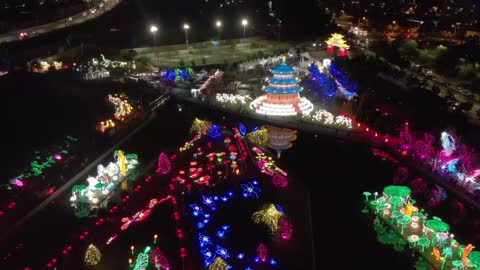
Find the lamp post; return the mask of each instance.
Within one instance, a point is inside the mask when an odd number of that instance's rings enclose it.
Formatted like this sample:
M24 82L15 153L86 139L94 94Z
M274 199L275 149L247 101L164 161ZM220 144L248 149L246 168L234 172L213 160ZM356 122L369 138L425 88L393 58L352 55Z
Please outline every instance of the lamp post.
M217 38L220 42L220 38L221 32L222 22L219 20L216 21L217 35L218 35Z
M278 38L277 36L278 40L279 41L280 41L280 37L281 31L282 22L280 19L278 22Z
M243 27L243 37L244 41L246 37L246 26L248 25L248 21L246 19L242 19L241 23Z
M457 29L460 24L460 23L457 22L456 24L452 24L452 28L454 28L454 34L453 39L455 40L456 39L456 35Z
M154 45L155 48L156 46L156 33L158 30L158 29L155 25L151 25L150 27L150 31L153 35Z
M188 24L184 24L183 27L183 28L185 32L185 37L186 47L188 50L188 32L189 28L190 28Z
M150 31L153 35L154 44L154 48L156 48L156 34L158 30L157 26L153 25L150 26ZM156 55L156 62L157 68L159 68L158 55L157 53Z

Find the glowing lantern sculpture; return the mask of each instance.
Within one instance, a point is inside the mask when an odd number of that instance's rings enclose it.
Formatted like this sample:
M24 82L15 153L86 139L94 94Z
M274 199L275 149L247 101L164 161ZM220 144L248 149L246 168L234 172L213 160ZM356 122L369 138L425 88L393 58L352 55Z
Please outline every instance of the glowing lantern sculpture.
M326 41L327 45L327 51L331 53L335 53L335 47L339 48L338 56L346 56L348 52L349 46L346 42L343 35L335 33Z
M171 165L170 161L163 151L159 156L157 165L157 169L156 172L162 174L168 174L171 170Z
M296 77L297 71L286 63L284 57L284 61L278 66L272 69L273 77L267 79L268 85L262 89L266 94L259 97L249 104L251 109L260 114L269 115L292 116L300 114L307 115L313 110L313 105L309 100L304 97L300 97L299 93L303 90L299 85L300 80Z
M297 136L296 135L296 131L294 130L287 129L283 128L279 128L271 126L267 126L266 128L268 131L268 147L273 149L277 151L278 158L280 158L281 152L288 149L292 147L292 141L296 140Z

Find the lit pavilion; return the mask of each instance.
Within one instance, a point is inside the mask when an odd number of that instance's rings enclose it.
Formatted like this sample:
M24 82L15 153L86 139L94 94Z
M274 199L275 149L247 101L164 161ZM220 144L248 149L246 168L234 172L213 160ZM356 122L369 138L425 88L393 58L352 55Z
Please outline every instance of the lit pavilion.
M250 108L259 114L283 116L292 116L300 114L307 115L313 110L313 105L306 97L300 97L299 93L303 90L299 85L300 80L296 77L297 71L286 63L284 57L283 62L271 70L274 76L267 79L268 85L262 89L266 94L259 97L250 104Z

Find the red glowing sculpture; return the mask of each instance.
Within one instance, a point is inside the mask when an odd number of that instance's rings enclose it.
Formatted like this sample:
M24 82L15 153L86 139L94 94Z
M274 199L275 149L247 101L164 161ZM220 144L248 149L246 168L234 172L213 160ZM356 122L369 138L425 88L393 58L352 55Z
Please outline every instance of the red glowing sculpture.
M273 175L272 180L272 184L276 187L283 188L287 188L288 186L288 181L287 177L284 176L277 173Z
M157 166L156 172L162 174L168 174L171 170L171 165L170 161L163 151L159 156Z
M257 248L257 256L260 261L265 262L267 260L268 256L268 250L265 244L261 243L260 243Z
M167 258L164 252L157 247L151 252L150 259L151 263L158 269L163 269L168 270L169 268L169 266Z
M280 232L280 234L281 238L285 240L290 240L293 234L293 225L289 219L284 216L282 217L281 218L279 222Z

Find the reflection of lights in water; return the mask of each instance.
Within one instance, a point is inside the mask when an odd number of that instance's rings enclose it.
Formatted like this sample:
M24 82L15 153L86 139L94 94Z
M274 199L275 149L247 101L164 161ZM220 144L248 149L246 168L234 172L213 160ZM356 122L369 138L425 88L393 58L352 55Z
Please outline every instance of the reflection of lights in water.
M390 216L390 211L388 210L383 210L383 214L388 216L389 214Z
M419 221L419 217L418 216L414 216L411 218L412 222L418 222Z
M419 227L419 224L415 222L412 222L411 225L411 227L415 229Z

